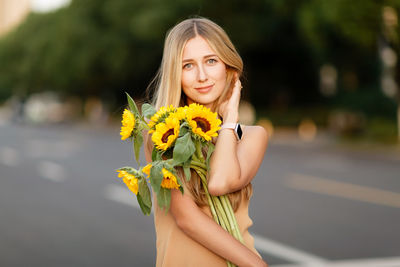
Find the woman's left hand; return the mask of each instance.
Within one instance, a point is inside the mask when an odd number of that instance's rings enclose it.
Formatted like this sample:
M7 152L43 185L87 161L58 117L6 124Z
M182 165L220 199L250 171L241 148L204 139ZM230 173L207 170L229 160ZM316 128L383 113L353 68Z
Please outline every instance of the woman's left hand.
M230 96L228 96L228 99L221 103L221 104L218 110L219 115L222 117L224 123L237 123L239 118L239 114L238 112L241 93L242 86L237 73L235 73L235 80L236 80Z

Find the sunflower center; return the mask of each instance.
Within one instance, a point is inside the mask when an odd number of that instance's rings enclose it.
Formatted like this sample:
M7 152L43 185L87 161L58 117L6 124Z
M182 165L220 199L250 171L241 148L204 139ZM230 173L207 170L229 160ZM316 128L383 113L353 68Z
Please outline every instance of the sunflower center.
M201 129L204 133L208 132L211 128L211 126L209 122L209 121L204 118L198 117L197 117L193 119L197 124L197 127L201 128Z
M168 142L168 138L169 136L174 134L174 129L172 128L170 129L165 133L164 134L161 139L163 143L167 143Z

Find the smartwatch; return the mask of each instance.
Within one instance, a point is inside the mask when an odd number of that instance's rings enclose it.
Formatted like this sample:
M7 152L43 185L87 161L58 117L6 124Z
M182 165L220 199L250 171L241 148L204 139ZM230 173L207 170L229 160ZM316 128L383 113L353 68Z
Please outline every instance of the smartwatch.
M239 141L240 141L242 137L243 132L242 131L241 127L239 123L224 123L221 127L220 131L224 129L233 129L236 137L238 142Z

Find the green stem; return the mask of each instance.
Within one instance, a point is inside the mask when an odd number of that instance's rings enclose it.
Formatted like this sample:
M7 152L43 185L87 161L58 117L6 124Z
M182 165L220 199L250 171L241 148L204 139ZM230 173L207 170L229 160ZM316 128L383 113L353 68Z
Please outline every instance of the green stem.
M232 233L230 225L228 220L226 216L226 212L223 207L218 197L212 196L209 194L207 186L207 182L204 173L196 167L194 167L194 168L200 177L209 203L212 214L213 214L214 220L220 224L226 230L230 233ZM211 198L212 202L210 205L210 200Z
M234 236L242 243L244 243L243 237L242 236L233 210L231 204L227 195L225 195L221 197L221 200L227 213L228 219L230 219L231 226L235 234Z
M223 207L219 198L214 196L212 198L216 204L217 212L220 218L221 218L224 223L226 227L226 229L232 236L233 234L232 230L231 228L227 217Z
M191 165L193 165L197 167L204 168L202 169L207 169L207 168L206 164L205 164L201 162L196 160L192 160L191 163ZM207 173L205 173L202 171L205 175Z
M144 119L145 118L141 117L141 127L143 127L143 129L148 130L150 130L150 128L147 123Z
M236 218L234 221L235 225L235 229L236 228L238 232L239 239L244 245L244 241L240 231L240 229L238 225ZM230 213L233 214L234 217L234 212L230 203L229 202L228 208L230 209ZM227 201L229 201L228 197L226 195Z
M210 209L214 219L222 228L228 232L242 243L244 243L242 238L230 203L226 195L218 197L210 195L208 191L207 179L206 178L207 173L206 169L206 165L199 160L194 153L193 159L191 163L191 167L197 172L202 182L206 195L209 205ZM236 267L236 265L232 263L227 260L227 267ZM199 141L196 145L196 151L201 151L201 146L199 150L197 144L200 144ZM204 158L202 154L200 155L204 163Z
M229 224L227 224L230 233L237 239L243 243L243 239L240 232L234 213L227 195L226 195L218 197L220 199L219 203L222 203L223 210L224 210L223 214L224 214L226 219L225 222L229 222ZM200 169L199 167L195 166L192 167L198 172L202 173L201 178L205 180L205 176L206 172L204 169ZM207 189L206 195L207 194L209 194ZM221 216L223 216L222 213Z
M202 151L201 147L201 143L200 141L196 141L195 143L196 149L196 154L198 155L196 155L198 158L199 159L203 162L205 162L205 161Z
M212 200L208 191L207 185L206 181L201 172L199 172L197 168L194 168L195 170L198 174L202 181L203 187L205 191L206 195L210 208L212 215L215 221L219 224L219 219L216 212L215 206Z
M200 160L196 155L196 154L195 152L192 156L192 161L200 162Z
M232 215L228 207L227 208L226 198L223 197L225 196L221 196L220 199L222 205L226 214L227 219L228 219L231 231L235 233L236 232L235 229L235 225L233 221Z
M215 204L209 194L206 194L207 198L210 208L212 215L214 219L217 223L221 225L221 223L218 214L217 216L217 212L215 208ZM203 187L206 187L207 186L203 181Z

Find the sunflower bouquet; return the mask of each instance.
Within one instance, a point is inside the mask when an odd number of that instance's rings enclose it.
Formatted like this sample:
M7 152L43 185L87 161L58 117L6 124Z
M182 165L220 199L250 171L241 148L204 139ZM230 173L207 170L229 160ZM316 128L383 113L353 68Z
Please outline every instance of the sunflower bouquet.
M216 113L201 105L193 103L192 105L177 108L172 106L162 107L157 111L149 104L143 104L140 112L132 98L127 94L129 109L124 110L120 135L122 140L128 139L133 140L134 154L140 169L124 167L117 169L118 175L132 192L136 194L139 205L143 213L148 216L151 212L152 204L149 183L156 195L159 207L168 211L171 197L171 189L178 189L184 194L183 184L177 172L177 168L183 168L184 177L187 181L191 179L191 169L199 175L214 220L222 227L237 239L243 243L243 239L239 230L230 201L227 196L213 196L208 193L207 174L210 168L210 157L215 148L211 137L217 137L221 122ZM143 141L142 130L147 130L151 137L153 145L152 156L152 162L141 168L139 161L139 154ZM229 261L227 266L233 266Z

